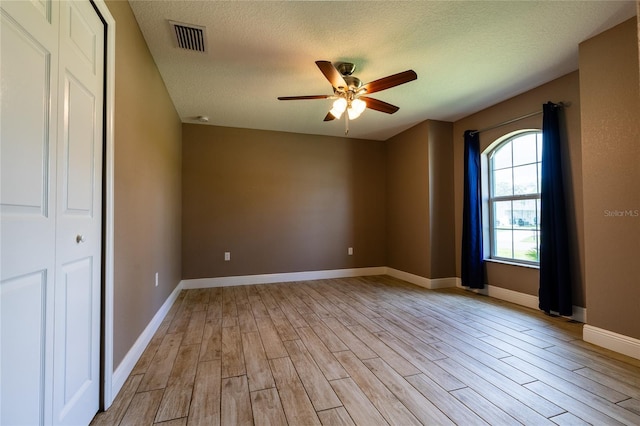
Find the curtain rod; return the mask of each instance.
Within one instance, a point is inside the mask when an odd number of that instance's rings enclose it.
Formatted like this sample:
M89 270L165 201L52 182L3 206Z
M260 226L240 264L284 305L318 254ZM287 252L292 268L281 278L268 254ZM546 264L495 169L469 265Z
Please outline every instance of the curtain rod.
M542 114L543 110L538 111L523 115L494 125L478 130L470 132L471 135L495 129L524 119L538 115ZM554 105L562 107L568 107L572 104L570 102L564 103L566 102L560 102Z

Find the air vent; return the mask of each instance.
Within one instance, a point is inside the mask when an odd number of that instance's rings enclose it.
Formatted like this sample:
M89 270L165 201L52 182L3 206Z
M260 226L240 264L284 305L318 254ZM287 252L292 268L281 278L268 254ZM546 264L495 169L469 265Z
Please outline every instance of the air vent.
M205 35L205 27L189 24L181 23L173 21L169 21L177 47L184 49L202 52L206 52Z

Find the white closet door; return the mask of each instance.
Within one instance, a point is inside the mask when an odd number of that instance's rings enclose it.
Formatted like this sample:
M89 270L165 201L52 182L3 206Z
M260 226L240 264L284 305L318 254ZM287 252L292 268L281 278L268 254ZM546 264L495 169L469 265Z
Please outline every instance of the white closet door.
M100 344L100 252L102 121L103 27L89 2L1 1L1 30L0 224L0 424L87 424L98 409ZM79 245L75 240L77 234L85 236ZM84 71L78 64L84 56ZM72 244L65 243L70 232Z
M55 295L53 424L88 424L99 408L100 370L99 356L100 340L101 227L103 81L104 59L104 27L88 1L60 2L59 86L57 160L56 278Z

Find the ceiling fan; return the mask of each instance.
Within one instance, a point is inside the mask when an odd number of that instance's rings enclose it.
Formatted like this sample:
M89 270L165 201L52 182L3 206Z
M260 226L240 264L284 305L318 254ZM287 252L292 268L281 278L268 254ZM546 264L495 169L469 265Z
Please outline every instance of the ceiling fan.
M333 95L314 95L277 97L281 100L335 99L332 109L325 116L324 121L329 121L340 118L345 111L346 135L348 131L348 119L355 120L367 108L390 114L394 113L400 109L396 106L365 95L388 89L417 79L417 74L412 69L385 77L365 84L352 74L355 70L355 64L345 62L337 63L335 67L330 61L319 60L315 62L319 69L331 84L333 89Z

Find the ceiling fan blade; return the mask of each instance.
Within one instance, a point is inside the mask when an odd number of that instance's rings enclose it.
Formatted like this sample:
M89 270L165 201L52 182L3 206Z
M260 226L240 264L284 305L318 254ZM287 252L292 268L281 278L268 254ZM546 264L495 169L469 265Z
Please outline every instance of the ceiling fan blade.
M307 95L305 96L292 96L278 97L279 100L299 100L318 99L326 99L330 97L330 95Z
M388 76L368 83L363 86L367 94L376 92L391 88L417 79L417 74L412 70L408 70L403 72Z
M325 117L323 121L331 121L335 119L335 115L334 117L329 111Z
M331 62L327 61L316 61L315 63L323 74L331 84L335 88L343 87L347 87L347 84L342 76L338 70L334 66Z
M372 98L364 96L359 97L366 102L366 107L374 110L390 114L392 114L398 111L399 107L396 106L377 99Z

